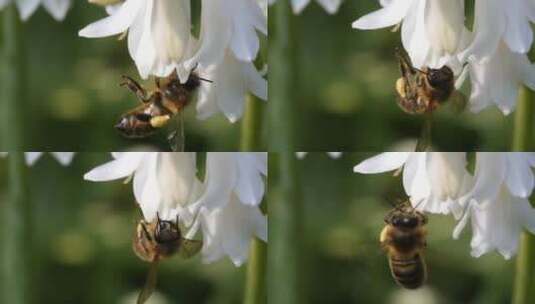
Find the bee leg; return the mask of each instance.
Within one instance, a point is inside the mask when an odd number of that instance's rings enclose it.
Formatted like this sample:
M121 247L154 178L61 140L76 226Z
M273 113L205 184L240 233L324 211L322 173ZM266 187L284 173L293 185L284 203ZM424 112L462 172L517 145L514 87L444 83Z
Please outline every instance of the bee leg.
M155 77L155 84L158 89L159 89L161 88L160 83L160 79L159 77Z
M124 81L119 85L127 88L135 94L136 94L137 98L143 103L145 103L149 102L151 98L143 87L136 81L130 77L123 75L122 77Z
M152 238L149 233L147 229L145 224L143 223L141 223L141 226L145 234L145 235L149 241L152 241Z

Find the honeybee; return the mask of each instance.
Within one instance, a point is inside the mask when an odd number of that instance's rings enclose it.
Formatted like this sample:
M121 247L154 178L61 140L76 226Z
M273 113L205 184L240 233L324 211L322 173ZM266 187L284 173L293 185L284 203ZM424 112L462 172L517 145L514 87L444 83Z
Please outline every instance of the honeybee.
M396 90L399 96L398 100L398 104L403 111L410 114L421 114L433 112L441 104L448 100L455 90L455 79L453 71L445 65L439 69L434 69L426 67L421 70L414 67L407 53L401 49L397 49L396 54L398 58L402 77L396 81Z
M426 231L425 226L427 222L427 217L422 213L416 210L408 202L397 206L386 215L384 220L386 224L380 235L380 242L387 255L392 276L398 285L408 289L415 289L419 287L426 281L427 275L426 266L423 253L426 246Z
M122 135L128 138L143 138L151 135L166 125L170 121L172 117L181 112L189 103L193 95L203 81L211 82L211 81L200 77L192 71L186 83L181 83L175 70L168 78L155 78L155 83L156 87L154 91L148 92L136 81L130 77L123 75L123 81L120 85L127 88L133 92L143 104L123 114L119 120L115 127Z
M132 244L133 250L138 257L142 260L151 263L145 285L138 298L137 303L142 304L150 297L156 287L157 275L157 266L159 261L171 257L176 254L183 258L190 258L199 252L202 246L202 242L197 240L192 240L183 238L178 224L179 220L177 216L176 222L164 220L161 220L158 215L156 222L148 223L144 220L140 220L137 225Z

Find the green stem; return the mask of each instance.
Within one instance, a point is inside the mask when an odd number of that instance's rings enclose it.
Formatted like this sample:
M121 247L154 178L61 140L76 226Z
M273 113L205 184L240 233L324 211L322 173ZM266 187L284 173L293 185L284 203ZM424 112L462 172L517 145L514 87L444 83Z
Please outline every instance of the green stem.
M31 229L30 224L30 208L27 197L27 193L25 185L25 173L26 171L23 152L10 152L8 159L8 176L9 180L8 191L8 198L4 205L3 234L3 239L4 257L2 271L3 299L2 303L25 304L30 302L29 298L31 293L29 272L30 266L30 254L31 250L30 245Z
M523 232L521 238L520 245L516 261L516 268L514 282L513 299L512 304L525 304L532 303L535 296L535 238L531 233ZM515 115L515 122L512 151L529 151L532 146L532 132L534 119L534 110L532 98L533 93L523 87L520 94Z
M269 210L270 217L269 230L270 243L268 249L268 263L269 267L268 276L269 303L284 304L300 304L302 287L300 273L300 261L302 257L300 242L303 225L302 216L303 208L300 196L298 177L296 170L295 120L294 116L296 112L296 99L294 95L296 88L296 48L292 23L294 19L289 0L278 0L275 5L270 8L270 21L274 27L270 31L270 48L269 52L270 74L270 83L269 87L270 105L269 111L270 151L276 152L270 158L271 178L277 174L278 187L270 187L271 191L276 191L276 197L271 196Z
M273 16L274 22L274 30L270 30L270 48L268 56L270 65L269 96L269 120L270 118L269 130L271 135L269 145L270 151L275 152L296 151L294 142L295 136L294 114L296 113L296 101L293 93L296 89L295 64L295 49L291 23L292 23L292 14L290 5L288 0L279 0L270 9L269 17Z
M432 142L432 130L433 118L432 113L426 113L425 115L423 124L420 138L418 140L415 151L418 152L424 152L428 150L431 146Z
M2 139L1 143L4 147L5 151L22 151L23 126L22 119L22 113L25 107L24 102L25 91L24 86L25 81L24 76L24 58L21 38L22 26L15 5L11 4L3 10L3 41L2 64L0 88L0 101L3 107L3 117L1 117L3 122L0 139Z
M255 238L251 243L247 268L244 299L244 304L259 304L267 302L266 283L266 279L267 247L266 243L261 240ZM250 96L247 100L246 107L246 111L242 121L241 132L241 140L240 149L245 152L252 151L257 151L261 150L262 103L257 98Z
M13 152L17 151L23 151L23 125L22 114L25 106L24 71L24 54L21 40L22 36L22 26L15 5L11 4L3 10L3 27L2 64L0 87L0 103L2 111L1 143L6 151L11 151L8 158L8 196L3 209L4 217L1 223L3 234L2 246L3 250L3 263L1 269L2 278L0 282L2 288L1 293L2 303L23 304L31 302L31 292L29 271L31 267L30 263L31 225L30 216L31 212L26 189L26 170L23 152Z
M254 96L251 95L247 98L245 115L244 115L241 128L241 136L240 151L261 151L261 134L263 107L260 100Z

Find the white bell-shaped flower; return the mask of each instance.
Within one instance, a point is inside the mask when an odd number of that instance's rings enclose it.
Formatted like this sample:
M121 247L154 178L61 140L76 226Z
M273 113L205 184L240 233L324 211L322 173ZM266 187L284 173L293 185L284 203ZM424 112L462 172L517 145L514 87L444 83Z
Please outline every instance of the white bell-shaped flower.
M458 0L445 1L439 0L392 0L390 1L381 1L383 8L362 17L355 21L352 26L358 29L376 29L393 26L401 23L401 37L403 45L410 56L415 67L427 67L438 68L448 63L456 71L460 70L460 65L455 55L469 43L470 34L464 25L464 0Z
M439 213L446 214L453 212L455 216L460 216L459 207L456 200L464 194L468 189L472 182L471 178L466 169L466 156L464 152L449 153L441 152L387 152L368 159L360 163L354 168L354 172L369 174L372 173L381 173L403 168L403 186L406 193L410 198L412 205L420 210L426 211L432 213Z
M111 10L112 14L108 17L87 26L79 32L80 36L90 38L105 37L128 32L128 46L129 52L136 64L141 77L145 79L150 75L164 78L176 70L182 82L186 82L190 71L183 68L183 63L190 55L195 44L194 40L191 35L191 9L189 0L127 0L117 9Z
M493 198L484 199L479 203L472 202L468 207L465 215L456 228L454 234L456 239L469 218L471 219L472 237L471 245L472 249L472 256L477 257L495 250L508 259L515 255L518 249L520 235L524 228L535 235L535 210L531 205L528 199L514 196L510 193L509 188L504 185L498 189L498 194Z
M535 65L530 62L526 54L514 53L502 42L497 48L494 53L482 61L470 61L469 68L471 83L470 109L474 112L478 112L487 107L494 104L506 115L511 113L515 109L519 90L523 84L535 90Z
M222 62L215 66L205 69L199 67L199 73L213 82L209 83L203 82L198 94L197 107L198 119L205 119L219 112L223 113L229 121L233 123L240 119L243 114L245 105L245 98L249 92L263 100L267 100L268 88L267 80L258 72L253 63L238 60L234 57L233 53L228 50Z
M150 222L156 219L157 215L164 220L174 220L178 214L188 227L194 217L186 212L187 205L195 201L199 193L200 183L197 177L196 158L195 153L135 152L126 152L118 153L112 153L114 160L93 169L84 175L84 179L92 181L109 181L133 176L133 187L135 198L141 209L146 220Z
M204 262L210 263L220 259L227 255L237 267L241 265L247 260L251 240L255 237L267 242L268 225L267 221L267 217L263 215L259 207L245 204L239 200L237 196L233 194L226 205L212 210L202 208L200 216L204 242L202 252Z

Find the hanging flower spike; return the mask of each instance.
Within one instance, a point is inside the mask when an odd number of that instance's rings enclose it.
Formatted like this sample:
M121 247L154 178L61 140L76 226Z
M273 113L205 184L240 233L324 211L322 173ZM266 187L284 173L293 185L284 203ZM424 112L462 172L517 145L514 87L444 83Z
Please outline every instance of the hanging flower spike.
M61 165L66 166L70 164L74 156L75 152L49 152ZM28 166L32 166L45 152L25 152L25 157L26 163ZM0 152L0 157L4 157L8 155L8 152Z
M184 225L189 228L185 235L186 239L193 237L200 225L202 229L203 243L202 254L206 262L212 262L228 254L235 265L241 265L247 258L249 243L255 236L267 242L267 217L262 214L259 206L265 194L265 178L267 174L267 153L208 153L206 167L206 180L201 184L196 175L195 153L124 152L126 153L113 153L114 160L96 168L85 174L84 179L94 181L106 181L133 176L134 192L136 199L142 210L145 219L150 222L155 220L157 214L164 220L175 220L177 214Z
M110 16L87 26L79 32L80 36L90 38L106 37L128 32L128 46L130 55L135 62L141 77L145 79L150 75L164 78L176 70L183 84L187 79L190 71L184 69L182 63L191 54L194 43L191 33L191 16L189 0L127 0L117 9L112 11Z
M323 7L329 14L334 14L337 12L340 5L342 1L340 0L317 0L317 3ZM300 14L304 9L310 2L310 0L291 0L291 2L294 14ZM269 5L273 4L277 0L269 0Z
M177 213L185 226L192 225L193 215L187 213L187 205L194 201L197 197L201 188L200 183L196 176L196 166L195 153L133 152L112 153L114 160L93 169L84 175L84 179L92 181L109 181L133 176L133 189L136 200L140 207L147 222L155 221L157 213L162 220L175 220Z
M448 214L452 212L457 218L461 216L461 209L456 200L466 193L473 182L471 177L466 169L466 153L460 152L386 152L365 160L354 167L354 172L368 174L388 172L403 168L403 186L413 206L420 210L432 213Z
M19 11L20 17L23 21L27 21L33 14L37 9L40 3L46 9L55 20L60 21L64 20L67 12L71 5L71 0L0 0L0 10L1 10L10 3L14 2L17 7Z

